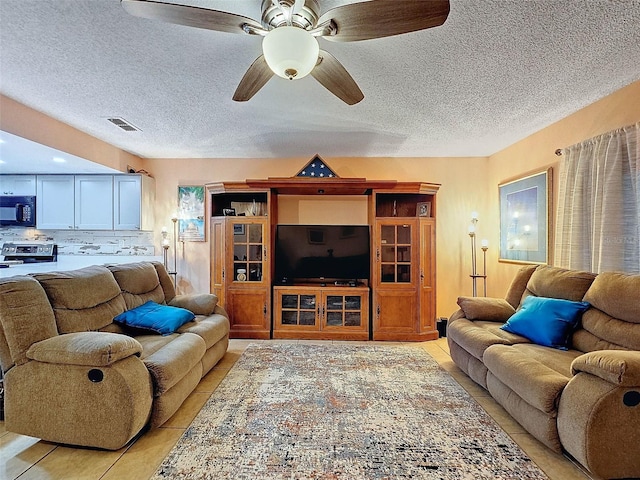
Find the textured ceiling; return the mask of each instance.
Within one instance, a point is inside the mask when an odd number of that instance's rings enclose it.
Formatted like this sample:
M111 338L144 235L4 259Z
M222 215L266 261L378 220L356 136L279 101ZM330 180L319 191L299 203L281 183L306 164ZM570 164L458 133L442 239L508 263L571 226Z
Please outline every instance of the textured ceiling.
M143 157L160 158L310 157L317 152L323 156L409 156L487 156L640 78L640 0L451 0L451 12L444 26L395 37L349 43L321 41L321 47L334 55L348 70L366 95L362 103L348 107L309 77L294 82L274 77L252 100L242 104L230 100L244 72L261 51L261 38L191 28L128 16L117 0L0 0L0 91L5 95L116 146ZM172 2L224 10L259 19L261 0L188 0ZM126 133L105 120L113 116L123 117L143 131ZM322 11L353 1L319 0Z

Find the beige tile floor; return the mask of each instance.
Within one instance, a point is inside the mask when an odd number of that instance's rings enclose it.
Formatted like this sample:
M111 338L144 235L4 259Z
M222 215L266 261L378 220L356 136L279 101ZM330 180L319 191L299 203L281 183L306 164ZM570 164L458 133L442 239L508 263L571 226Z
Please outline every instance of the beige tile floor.
M251 341L247 340L232 340L227 353L223 359L200 383L196 389L172 418L159 428L146 432L136 440L120 450L113 452L89 449L64 447L5 431L4 422L0 422L0 480L26 479L43 480L140 480L148 479L175 444L209 397ZM582 480L591 478L567 458L553 453L528 434L493 400L487 392L478 386L456 367L450 358L446 338L435 341L420 343L402 343L409 348L423 348L470 393L546 474L552 480Z

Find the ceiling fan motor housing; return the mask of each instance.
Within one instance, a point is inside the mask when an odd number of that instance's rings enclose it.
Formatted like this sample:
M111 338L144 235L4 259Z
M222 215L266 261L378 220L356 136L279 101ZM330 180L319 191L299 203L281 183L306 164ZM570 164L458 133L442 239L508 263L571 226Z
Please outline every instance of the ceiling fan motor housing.
M315 27L319 18L319 13L320 9L317 0L305 0L304 5L300 10L292 15L291 21L291 25L299 27L304 29L309 30ZM273 0L263 0L262 5L262 24L266 29L270 30L281 26L288 25L288 20L281 8L273 4ZM280 4L287 9L291 9L296 0L279 0Z

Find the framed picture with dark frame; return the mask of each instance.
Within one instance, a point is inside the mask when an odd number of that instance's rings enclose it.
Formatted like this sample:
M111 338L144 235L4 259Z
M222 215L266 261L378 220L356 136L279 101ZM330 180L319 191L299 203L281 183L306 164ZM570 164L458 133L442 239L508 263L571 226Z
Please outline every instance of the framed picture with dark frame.
M500 226L500 248L499 261L513 263L542 264L548 263L550 255L550 228L552 168L548 167L541 171L536 171L518 178L499 183Z
M308 236L308 244L316 244L320 245L325 243L325 229L309 228L307 232Z
M417 204L416 208L417 216L422 217L431 217L431 202L421 202Z

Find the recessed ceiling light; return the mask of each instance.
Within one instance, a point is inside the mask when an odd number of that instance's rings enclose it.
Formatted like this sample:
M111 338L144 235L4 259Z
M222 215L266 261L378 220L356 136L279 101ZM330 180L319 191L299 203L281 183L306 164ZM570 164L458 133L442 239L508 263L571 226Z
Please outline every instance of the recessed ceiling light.
M61 163L65 163L66 161L67 160L61 157L54 157L53 160L54 162Z
M0 160L0 164L5 164L6 162L2 160Z

